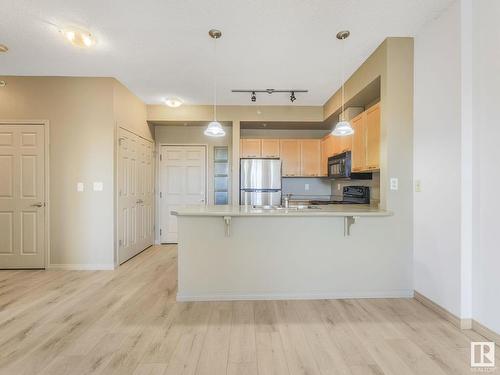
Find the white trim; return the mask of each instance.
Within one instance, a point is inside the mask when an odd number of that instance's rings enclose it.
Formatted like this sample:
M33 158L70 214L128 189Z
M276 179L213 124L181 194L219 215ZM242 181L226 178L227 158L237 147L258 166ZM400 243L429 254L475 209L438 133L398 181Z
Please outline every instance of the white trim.
M0 125L40 125L44 127L44 169L45 195L44 199L45 207L44 216L45 214L45 238L44 261L44 268L49 268L51 252L50 231L50 127L49 120L30 120L32 119L23 120L15 119L17 120L0 119Z
M374 298L409 298L413 297L413 290L387 290L389 291L343 292L322 292L300 293L234 293L230 292L226 293L219 293L195 295L177 293L176 300L179 302L204 301L227 301L250 300L310 300L333 299L351 299Z
M84 270L88 271L101 270L113 270L116 268L114 264L49 264L47 268L47 269L52 270Z
M118 203L119 197L118 180L119 168L118 168L120 153L120 131L122 130L141 138L146 141L151 143L153 154L152 162L156 163L155 153L156 151L156 144L154 139L147 138L121 125L115 120L114 137L114 153L113 168L114 172L113 179L113 188L114 192L113 196L114 214L113 223L114 241L113 252L115 269L120 265L119 258L119 225L118 221L119 215L119 208ZM156 182L156 164L154 164L152 169L153 177L152 175L153 183L153 201L152 205L153 209L153 224L155 228L153 235L153 240L150 246L156 244L156 206L157 204L155 180Z

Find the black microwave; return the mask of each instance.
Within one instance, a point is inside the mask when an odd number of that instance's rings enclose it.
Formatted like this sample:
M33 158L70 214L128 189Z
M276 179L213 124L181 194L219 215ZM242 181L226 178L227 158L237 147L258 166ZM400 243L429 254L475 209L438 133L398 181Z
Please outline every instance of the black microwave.
M352 165L352 159L351 152L347 151L333 156L328 158L328 177L334 179L354 179L367 180L372 179L372 173L352 173L351 169Z

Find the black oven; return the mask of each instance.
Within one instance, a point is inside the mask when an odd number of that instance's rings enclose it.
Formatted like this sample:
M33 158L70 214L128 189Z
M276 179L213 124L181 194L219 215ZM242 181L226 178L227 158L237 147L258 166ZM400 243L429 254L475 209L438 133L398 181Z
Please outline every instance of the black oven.
M328 158L328 177L334 179L352 179L367 180L372 179L372 173L352 173L351 169L352 161L351 152L347 151L333 156Z

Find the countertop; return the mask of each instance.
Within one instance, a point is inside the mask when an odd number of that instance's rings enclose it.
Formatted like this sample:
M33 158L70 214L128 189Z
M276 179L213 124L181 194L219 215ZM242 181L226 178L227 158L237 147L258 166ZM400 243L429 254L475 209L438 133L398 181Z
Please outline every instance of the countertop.
M391 211L384 210L367 205L339 204L333 205L318 205L317 208L285 209L272 209L254 208L250 206L217 205L185 206L171 211L172 215L183 216L199 216L216 217L220 216L243 217L275 217L279 216L292 217L344 217L348 216L365 217L381 217L394 215Z

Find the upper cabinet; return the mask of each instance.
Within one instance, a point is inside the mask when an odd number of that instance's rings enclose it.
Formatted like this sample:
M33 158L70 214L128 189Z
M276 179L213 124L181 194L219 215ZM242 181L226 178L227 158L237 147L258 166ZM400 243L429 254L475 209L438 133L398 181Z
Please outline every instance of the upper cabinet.
M264 158L279 158L280 156L280 143L279 139L262 139L261 142L261 156Z
M261 139L240 139L240 157L243 158L258 158L262 156Z
M327 171L328 167L327 166L328 158L336 153L335 150L336 145L335 142L335 138L331 135L326 135L321 141L321 148L320 171L320 176L327 176Z
M327 162L329 157L347 151L351 151L352 155L352 171L357 172L363 172L377 170L380 168L380 104L377 103L351 120L351 124L354 130L354 134L350 136L339 137L328 135L321 140L321 152L320 171L322 176L327 176Z
M320 171L321 151L320 140L314 139L309 139L305 140L300 140L300 175L302 176L311 177L320 176Z
M381 121L380 110L380 105L379 103L369 108L366 112L366 163L367 169L371 170L380 168L380 125Z
M354 131L352 138L352 150L351 148L352 156L352 166L351 164L352 171L358 172L364 170L366 167L366 130L365 132L366 124L366 113L364 112L351 120L351 124Z
M280 157L282 161L282 175L292 177L296 176L300 176L301 168L301 147L300 140L294 139L287 140L283 139L279 141L280 143Z

